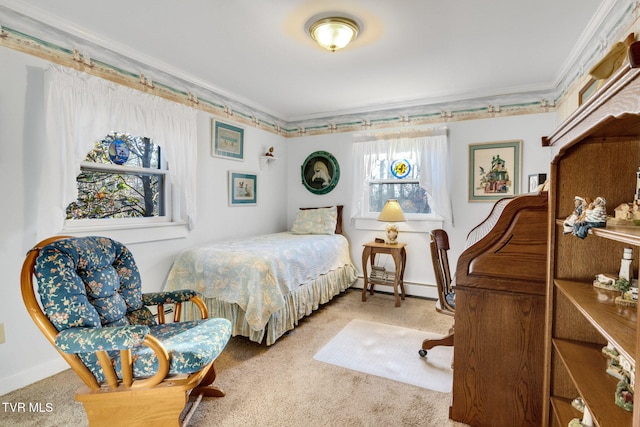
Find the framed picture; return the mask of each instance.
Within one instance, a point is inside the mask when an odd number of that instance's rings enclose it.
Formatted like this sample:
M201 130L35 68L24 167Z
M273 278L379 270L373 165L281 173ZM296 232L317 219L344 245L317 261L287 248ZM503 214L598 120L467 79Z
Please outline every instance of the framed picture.
M307 190L315 194L326 194L333 190L339 181L340 173L339 164L333 155L325 151L316 151L308 156L301 167L301 176L302 182Z
M578 105L581 105L593 95L597 91L599 84L599 80L594 80L596 79L591 78L587 84L580 90L579 95L578 101Z
M228 171L229 191L229 206L239 206L256 205L257 201L257 176L258 175L244 172Z
M543 184L546 180L547 174L543 173L541 174L533 174L528 176L528 180L529 190L530 193L537 192L537 189L539 185Z
M241 161L244 160L244 129L212 119L212 156L218 157L222 157Z
M469 144L469 201L494 201L504 197L514 196L520 193L521 155L521 140L473 144Z

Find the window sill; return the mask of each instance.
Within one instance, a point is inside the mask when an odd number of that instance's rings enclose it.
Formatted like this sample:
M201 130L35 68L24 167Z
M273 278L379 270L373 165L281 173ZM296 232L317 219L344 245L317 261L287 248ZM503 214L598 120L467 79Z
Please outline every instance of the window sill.
M402 232L427 233L434 229L443 227L444 220L434 215L433 217L416 219L408 218L406 222L401 223ZM359 217L361 218L355 218L355 228L361 230L374 230L378 231L382 230L386 230L387 223L379 221L374 218Z
M73 227L65 227L59 234L65 235L82 236L93 236L97 235L111 238L125 245L130 244L184 238L188 237L188 225L184 222L164 222L160 223L132 224L123 225L109 226Z

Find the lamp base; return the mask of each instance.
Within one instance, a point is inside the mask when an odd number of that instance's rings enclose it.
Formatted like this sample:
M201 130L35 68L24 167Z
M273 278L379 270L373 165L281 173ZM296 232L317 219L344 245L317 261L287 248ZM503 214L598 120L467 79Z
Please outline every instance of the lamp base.
M387 234L385 243L389 245L393 245L398 244L397 238L399 234L398 226L394 224L390 223L391 224L388 224L386 228L386 232Z

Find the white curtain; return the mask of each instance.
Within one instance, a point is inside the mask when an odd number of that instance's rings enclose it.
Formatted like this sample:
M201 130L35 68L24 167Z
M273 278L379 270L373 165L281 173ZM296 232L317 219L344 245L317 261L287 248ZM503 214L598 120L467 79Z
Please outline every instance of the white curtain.
M411 153L420 163L420 171L419 185L427 192L429 204L433 212L440 216L448 223L453 223L452 209L450 191L450 166L448 132L446 128L419 131L409 131L386 134L354 135L353 153L354 167L351 218L363 215L365 199L367 194L367 181L371 175L371 168L381 159L394 159L397 153Z
M192 227L195 223L196 206L195 202L197 146L196 109L176 103L64 67L52 66L45 72L45 98L46 140L43 148L44 162L38 218L38 233L41 238L60 232L64 223L66 206L77 199L76 177L80 172L80 164L97 141L113 131L129 133L133 135L149 137L164 150L168 162L171 181L181 198L180 202L182 219Z

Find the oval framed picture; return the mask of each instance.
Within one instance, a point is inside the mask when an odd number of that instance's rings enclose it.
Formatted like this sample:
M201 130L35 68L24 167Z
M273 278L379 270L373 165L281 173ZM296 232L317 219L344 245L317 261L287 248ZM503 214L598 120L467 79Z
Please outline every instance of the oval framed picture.
M333 190L339 181L340 173L339 164L333 155L325 151L317 151L310 154L305 160L301 168L301 176L302 182L307 190L315 194L327 194Z

